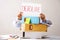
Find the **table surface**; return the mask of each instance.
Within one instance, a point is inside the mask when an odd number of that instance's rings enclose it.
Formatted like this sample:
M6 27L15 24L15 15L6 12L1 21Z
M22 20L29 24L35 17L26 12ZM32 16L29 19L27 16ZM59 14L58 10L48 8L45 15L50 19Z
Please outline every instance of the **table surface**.
M31 38L33 39L29 38L20 38L20 37L16 39L12 38L8 39L0 39L1 40L60 40L60 36L47 36L47 37L43 39L38 39L40 38L36 39Z

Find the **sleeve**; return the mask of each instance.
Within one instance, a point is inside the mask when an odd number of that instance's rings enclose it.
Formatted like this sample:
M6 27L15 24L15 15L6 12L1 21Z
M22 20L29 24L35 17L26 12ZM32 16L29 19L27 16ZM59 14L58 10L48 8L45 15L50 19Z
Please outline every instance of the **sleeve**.
M47 22L46 23L49 28L51 24L52 26L52 22L50 20L46 20Z
M49 20L47 20L47 24L52 25L52 22Z
M16 27L21 27L21 25L22 21L17 19L13 21L13 25Z

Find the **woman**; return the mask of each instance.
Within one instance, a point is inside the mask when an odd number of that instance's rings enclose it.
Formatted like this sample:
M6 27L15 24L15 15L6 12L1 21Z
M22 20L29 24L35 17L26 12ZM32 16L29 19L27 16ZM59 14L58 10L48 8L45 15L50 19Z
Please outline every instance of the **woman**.
M21 26L24 20L23 19L23 12L20 12L17 16L17 18L15 22L16 27L19 27L21 31ZM25 37L25 32L23 32L23 37Z
M40 19L43 21L39 23L46 24L48 27L53 24L52 23L51 21L46 19L46 17L42 12L40 15Z

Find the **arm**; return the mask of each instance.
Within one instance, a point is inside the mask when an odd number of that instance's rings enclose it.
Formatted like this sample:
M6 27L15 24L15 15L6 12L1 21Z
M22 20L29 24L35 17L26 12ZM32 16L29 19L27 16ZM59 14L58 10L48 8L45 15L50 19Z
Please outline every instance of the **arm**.
M22 16L23 12L20 12L17 16L16 26L19 27L21 26L22 22Z
M46 20L46 24L48 27L53 24L52 23L50 20Z
M23 20L18 20L18 18L15 22L16 27L21 27L22 21Z

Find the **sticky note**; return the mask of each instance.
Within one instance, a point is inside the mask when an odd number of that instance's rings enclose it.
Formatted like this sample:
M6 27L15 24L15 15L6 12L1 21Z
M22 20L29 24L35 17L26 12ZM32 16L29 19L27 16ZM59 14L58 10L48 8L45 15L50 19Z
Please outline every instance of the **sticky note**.
M24 21L24 17L23 16L21 22L23 25Z
M30 18L25 18L25 24L30 24Z
M31 17L31 24L39 24L39 20L40 21L39 17Z

